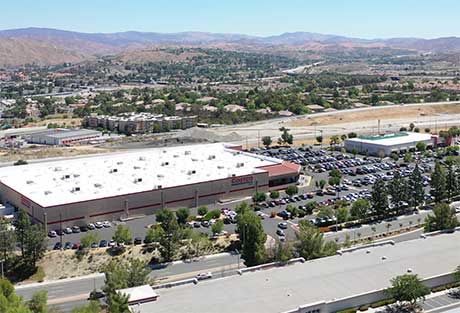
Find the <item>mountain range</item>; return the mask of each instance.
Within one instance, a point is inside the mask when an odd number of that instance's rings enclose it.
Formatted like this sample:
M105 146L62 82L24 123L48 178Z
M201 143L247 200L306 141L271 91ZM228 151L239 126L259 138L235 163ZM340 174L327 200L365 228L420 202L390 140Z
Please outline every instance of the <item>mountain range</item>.
M243 49L248 46L264 49L276 46L278 48L314 50L335 49L379 48L402 49L412 50L420 52L460 52L460 37L450 37L431 39L414 38L366 39L306 32L296 32L264 37L239 34L225 34L202 32L161 33L132 31L112 33L86 33L44 28L23 28L4 30L0 31L0 65L7 66L16 66L31 63L43 65L57 64L65 62L75 63L102 55L116 54L123 52L144 49L154 46L182 45L187 46L214 47L229 47Z

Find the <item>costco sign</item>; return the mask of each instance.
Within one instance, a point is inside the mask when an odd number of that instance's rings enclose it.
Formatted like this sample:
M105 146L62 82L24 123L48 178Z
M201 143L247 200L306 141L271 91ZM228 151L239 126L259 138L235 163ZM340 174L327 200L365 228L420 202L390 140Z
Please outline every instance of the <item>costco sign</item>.
M252 184L254 180L253 176L243 176L241 177L235 177L231 179L231 185L233 186L247 184Z

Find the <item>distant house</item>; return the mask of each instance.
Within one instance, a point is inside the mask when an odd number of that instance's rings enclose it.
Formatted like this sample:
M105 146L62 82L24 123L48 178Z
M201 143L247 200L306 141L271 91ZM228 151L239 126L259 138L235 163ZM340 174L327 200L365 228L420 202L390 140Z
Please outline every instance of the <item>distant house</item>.
M218 108L210 105L205 105L201 107L201 110L210 112L214 112L218 111Z
M281 110L283 111L279 111L278 114L279 115L285 117L293 116L295 114L287 110Z
M204 96L204 97L197 99L196 102L207 103L218 100L217 98L209 96Z
M178 111L185 111L183 112L187 111L187 112L191 110L191 105L190 103L180 102L175 105L175 110Z
M312 111L316 112L323 111L325 108L323 106L315 104L311 104L313 105L307 105L307 108L311 110Z
M271 109L269 108L264 108L256 110L257 113L265 114L269 114L271 113Z
M243 112L247 111L246 108L245 108L242 106L234 104L232 104L224 106L224 110L228 112L235 112L239 111Z

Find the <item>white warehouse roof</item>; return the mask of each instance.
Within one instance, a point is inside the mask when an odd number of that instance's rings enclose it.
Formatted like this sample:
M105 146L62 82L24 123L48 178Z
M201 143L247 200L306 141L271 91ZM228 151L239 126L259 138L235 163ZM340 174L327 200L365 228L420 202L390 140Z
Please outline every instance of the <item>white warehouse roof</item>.
M416 142L420 142L422 141L426 142L431 140L432 136L431 134L418 133L414 132L400 132L400 133L371 136L362 136L355 138L348 139L345 141L351 142L371 144L375 145L390 146L409 144Z
M280 160L229 149L227 145L221 143L213 144L147 149L142 151L93 156L49 162L1 168L0 177L1 183L7 186L43 207L58 205L157 189L222 179L233 176L241 176L266 172L258 167L283 163Z

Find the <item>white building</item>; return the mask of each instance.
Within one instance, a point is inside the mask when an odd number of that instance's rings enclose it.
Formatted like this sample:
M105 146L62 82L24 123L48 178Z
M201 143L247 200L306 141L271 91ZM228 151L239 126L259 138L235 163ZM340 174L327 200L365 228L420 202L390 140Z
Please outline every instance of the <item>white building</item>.
M382 153L386 156L390 155L393 152L404 152L416 148L417 143L422 142L426 144L428 148L435 144L434 138L431 134L427 134L412 132L401 132L399 133L371 136L361 136L356 138L346 139L344 143L346 150L350 152L355 149L361 154L378 155Z

